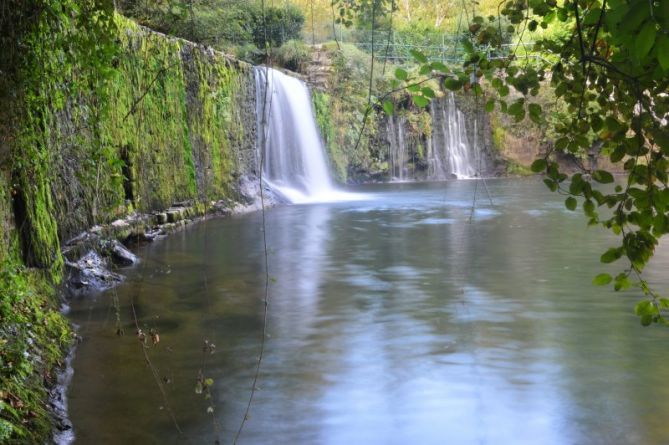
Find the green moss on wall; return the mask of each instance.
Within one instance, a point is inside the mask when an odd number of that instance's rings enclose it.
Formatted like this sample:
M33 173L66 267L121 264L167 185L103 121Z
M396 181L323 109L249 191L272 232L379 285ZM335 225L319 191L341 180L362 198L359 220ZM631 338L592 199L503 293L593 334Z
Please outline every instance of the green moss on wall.
M166 207L175 202L189 199L220 198L231 195L234 181L247 166L239 163L240 156L236 153L253 132L248 126L255 123L241 112L252 77L250 69L208 49L149 31L124 18L116 16L118 48L113 58L114 69L102 77L74 61L61 70L57 70L58 61L64 58L62 53L44 51L46 35L34 40L35 51L31 62L34 70L57 74L44 76L36 81L38 88L27 92L26 111L14 150L13 168L23 214L19 222L29 265L53 268L55 277L60 266L58 259L51 254L58 251L58 240L70 237L86 227L122 216L132 209L147 211Z
M220 55L187 48L183 53L184 63L188 66L186 82L188 127L198 167L202 174L198 179L198 184L203 196L221 196L230 194L234 177L239 168L234 152L239 142L244 139L244 123L234 109L245 99L238 96L248 78L249 72L240 71L227 59Z
M346 183L348 174L348 160L346 154L338 142L342 139L337 137L337 132L340 130L336 128L334 120L335 117L332 112L333 100L329 94L321 91L315 90L312 95L315 119L328 154L328 158L331 165L331 170L339 182Z

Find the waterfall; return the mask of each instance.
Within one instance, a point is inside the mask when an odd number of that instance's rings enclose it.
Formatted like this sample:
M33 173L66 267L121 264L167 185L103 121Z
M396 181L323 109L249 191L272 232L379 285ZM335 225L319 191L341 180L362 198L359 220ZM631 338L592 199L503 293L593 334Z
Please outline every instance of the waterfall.
M257 67L255 71L256 89L256 101L258 125L258 153L263 162L262 173L264 182L275 192L294 203L321 202L355 199L353 194L342 192L335 188L331 179L326 161L324 148L315 122L309 90L303 82L280 71L265 67Z
M404 129L405 123L402 118L398 118L395 116L390 116L388 121L389 151L389 173L392 180L399 181L405 181L409 179L408 174L408 148L405 139Z
M437 180L448 179L454 176L458 178L468 178L476 176L482 154L478 152L478 148L476 120L474 120L474 129L473 144L470 144L466 124L466 116L456 107L454 94L450 93L444 100L433 100L431 106L431 113L433 125L432 143L430 149L428 175L430 179Z

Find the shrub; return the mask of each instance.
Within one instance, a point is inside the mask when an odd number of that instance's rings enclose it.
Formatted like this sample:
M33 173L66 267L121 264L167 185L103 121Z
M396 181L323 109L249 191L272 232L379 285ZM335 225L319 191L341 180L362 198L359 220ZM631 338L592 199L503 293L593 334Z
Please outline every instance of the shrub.
M302 67L311 59L311 49L303 41L297 40L290 40L274 51L274 55L276 63L285 68L294 71L302 71Z

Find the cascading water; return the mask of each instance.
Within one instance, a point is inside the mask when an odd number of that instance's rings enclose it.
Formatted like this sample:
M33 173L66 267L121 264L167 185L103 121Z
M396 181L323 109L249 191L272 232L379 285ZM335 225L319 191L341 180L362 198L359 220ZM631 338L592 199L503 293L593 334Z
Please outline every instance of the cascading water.
M305 84L298 79L284 74L280 71L265 67L257 67L255 71L256 89L256 101L258 121L258 152L263 162L263 179L271 189L293 203L324 202L353 199L358 196L337 190L332 183L325 158L324 148L315 123L309 91Z
M433 126L432 142L428 162L430 167L428 177L435 180L448 179L454 176L458 178L468 178L476 176L478 169L478 164L481 160L482 154L478 152L476 120L474 120L474 142L470 144L467 133L466 116L456 107L454 95L450 93L444 100L436 100L432 102L431 111Z
M405 181L409 179L407 166L408 162L408 153L407 145L405 141L404 129L405 123L402 118L398 118L395 116L390 116L388 121L389 139L389 169L390 177L396 181Z

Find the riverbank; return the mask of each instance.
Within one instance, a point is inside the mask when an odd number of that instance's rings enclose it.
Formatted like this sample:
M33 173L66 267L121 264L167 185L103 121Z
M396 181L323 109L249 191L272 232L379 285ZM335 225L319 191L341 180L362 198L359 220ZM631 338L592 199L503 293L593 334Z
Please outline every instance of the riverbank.
M65 243L61 252L66 266L62 283L53 283L41 270L28 268L16 260L5 260L0 266L0 314L0 339L2 368L0 398L0 443L47 443L53 433L62 439L59 443L69 443L68 434L71 424L67 418L67 404L65 395L71 374L69 363L77 335L63 315L62 309L67 307L69 297L76 296L85 298L120 284L124 280L123 269L142 260L125 248L143 243L157 241L207 218L226 217L256 211L262 207L257 195L242 202L227 199L206 203L176 203L163 211L148 213L135 213L107 224L94 226ZM278 201L265 191L265 207L274 206Z

